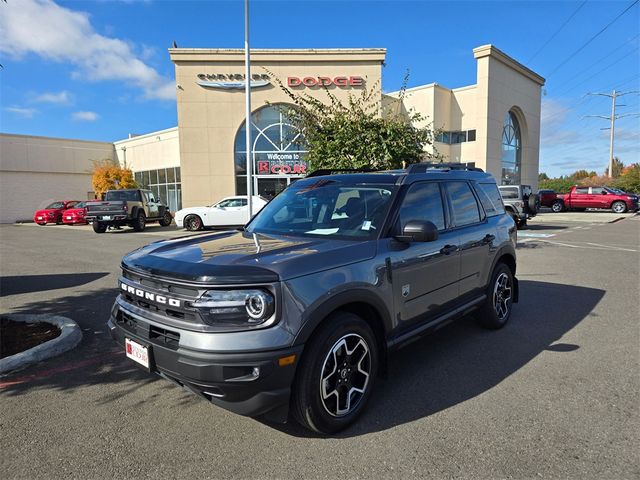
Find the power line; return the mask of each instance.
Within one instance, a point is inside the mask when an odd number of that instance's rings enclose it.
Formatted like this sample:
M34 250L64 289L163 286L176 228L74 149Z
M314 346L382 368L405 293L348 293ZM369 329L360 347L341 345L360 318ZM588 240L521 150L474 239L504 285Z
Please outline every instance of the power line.
M529 63L550 43L580 10L587 2L587 0L584 0L578 7L571 15L556 31L526 62Z
M599 31L595 34L589 39L581 46L575 51L556 66L551 72L546 75L547 79L574 57L583 50L594 40L605 31L627 12L640 1L640 0L635 0L629 5L619 14Z

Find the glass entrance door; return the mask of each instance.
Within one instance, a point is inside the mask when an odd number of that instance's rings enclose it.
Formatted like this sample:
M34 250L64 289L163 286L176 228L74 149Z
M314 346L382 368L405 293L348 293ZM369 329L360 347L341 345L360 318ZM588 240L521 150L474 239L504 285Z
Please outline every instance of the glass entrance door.
M254 195L258 195L270 200L286 188L289 183L289 179L286 177L261 177L259 176L254 178Z

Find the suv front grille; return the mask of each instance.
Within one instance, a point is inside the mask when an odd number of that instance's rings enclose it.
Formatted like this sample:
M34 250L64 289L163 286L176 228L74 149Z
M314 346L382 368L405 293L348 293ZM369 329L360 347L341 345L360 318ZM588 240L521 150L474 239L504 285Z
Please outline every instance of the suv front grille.
M150 343L174 350L178 349L180 337L179 333L171 330L144 323L139 321L121 309L117 312L116 321L123 329L131 334L149 341Z

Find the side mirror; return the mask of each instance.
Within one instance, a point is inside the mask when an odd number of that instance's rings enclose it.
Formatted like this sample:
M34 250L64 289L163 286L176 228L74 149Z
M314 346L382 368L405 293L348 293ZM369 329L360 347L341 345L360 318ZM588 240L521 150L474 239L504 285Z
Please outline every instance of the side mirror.
M607 195L607 191L605 191L603 190L601 194L603 195Z
M398 239L402 241L415 242L430 242L438 239L438 230L435 224L431 221L413 220L407 223L404 228L402 234Z

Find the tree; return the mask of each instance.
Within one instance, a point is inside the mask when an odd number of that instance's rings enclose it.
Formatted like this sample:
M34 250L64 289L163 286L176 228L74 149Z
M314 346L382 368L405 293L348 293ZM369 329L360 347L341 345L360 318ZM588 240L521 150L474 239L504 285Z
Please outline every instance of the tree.
M568 193L571 187L576 184L575 180L568 178L554 178L552 179L544 180L540 181L539 186L540 189L550 189L555 191L558 193Z
M576 180L580 180L592 176L597 174L595 172L591 172L591 173L583 169L582 169L573 173L570 177Z
M110 159L106 159L98 161L94 161L92 176L92 183L94 191L98 197L102 196L107 190L116 189L138 188L137 184L134 180L132 171L126 165L123 167Z
M613 160L613 167L612 169L613 175L610 177L615 178L619 177L624 169L624 164L620 161L618 157L614 157ZM604 172L606 176L609 176L609 168L607 167Z
M613 186L622 190L628 193L633 193L640 194L640 164L636 163L624 169L621 176L613 180L612 185Z
M439 155L426 152L425 147L433 144L434 132L426 123L426 119L415 111L403 112L399 109L389 108L381 116L380 91L378 82L370 88L363 88L359 95L350 94L345 102L341 100L325 86L322 87L328 101L324 102L308 94L295 92L283 84L277 77L273 76L274 80L293 102L293 107L279 107L290 123L297 127L304 136L311 170L324 169L354 168L391 169L402 168L407 164L418 162L424 159L441 159ZM405 96L407 76L398 98L392 102L394 106L401 106Z
M539 172L538 178L539 182L545 180L549 180L549 178L547 174L543 172L541 172L540 174Z

